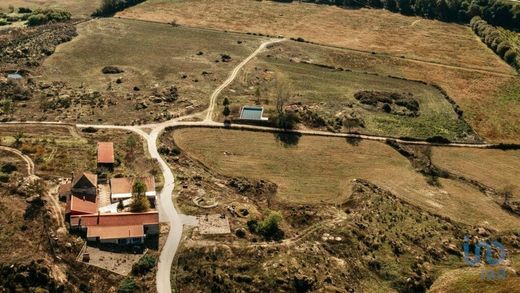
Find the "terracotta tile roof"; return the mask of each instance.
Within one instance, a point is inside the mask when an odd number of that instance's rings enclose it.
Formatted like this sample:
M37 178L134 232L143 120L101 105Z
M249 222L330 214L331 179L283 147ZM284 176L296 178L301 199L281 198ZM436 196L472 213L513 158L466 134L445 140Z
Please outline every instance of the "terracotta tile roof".
M136 178L114 178L110 180L111 186L111 194L121 194L132 193L134 185ZM149 176L147 177L142 177L137 180L141 180L146 186L146 192L155 192L155 180L153 176Z
M144 229L142 225L130 225L126 226L92 226L88 228L87 235L88 238L95 237L99 237L101 240L106 239L112 239L131 238L144 237Z
M93 187L97 187L97 175L93 174L89 172L85 172L78 176L75 176L71 187L76 188L78 184L87 184L92 186Z
M113 143L111 142L98 142L97 145L97 162L100 163L108 163L113 164L114 162L114 154Z
M94 214L78 216L71 216L71 221L70 219L71 226L78 226L79 223L82 227L101 226L117 226L140 225L150 225L159 223L159 216L157 211L151 211L144 213L127 213L105 214Z
M97 203L74 195L72 195L68 198L67 202L67 206L66 210L68 214L69 212L73 213L80 213L89 214L96 213L97 211Z

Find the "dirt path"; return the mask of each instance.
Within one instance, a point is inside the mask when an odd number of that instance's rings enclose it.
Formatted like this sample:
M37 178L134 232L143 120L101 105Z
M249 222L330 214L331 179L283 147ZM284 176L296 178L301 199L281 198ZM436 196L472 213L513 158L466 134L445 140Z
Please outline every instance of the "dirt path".
M216 102L218 97L222 90L231 84L235 79L242 68L251 60L264 50L268 45L284 41L287 39L272 39L262 43L257 50L256 50L248 57L235 67L228 78L214 91L210 97L210 103L208 108L207 115L205 121L212 121L212 120L216 106Z
M9 147L4 146L0 146L0 150L6 151L14 154L21 158L26 164L27 166L27 175L29 176L34 175L35 170L34 165L34 164L31 158L24 154L22 152L17 149Z

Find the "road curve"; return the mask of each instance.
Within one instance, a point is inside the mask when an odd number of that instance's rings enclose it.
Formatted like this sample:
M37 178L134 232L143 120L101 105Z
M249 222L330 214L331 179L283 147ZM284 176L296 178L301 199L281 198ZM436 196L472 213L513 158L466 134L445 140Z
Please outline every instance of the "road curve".
M258 49L253 52L250 56L245 59L239 64L236 66L228 78L214 91L210 97L210 102L205 120L206 121L212 121L213 116L216 106L217 98L222 91L224 89L232 83L242 68L251 60L255 57L269 45L287 40L285 39L271 39L264 42L260 45Z

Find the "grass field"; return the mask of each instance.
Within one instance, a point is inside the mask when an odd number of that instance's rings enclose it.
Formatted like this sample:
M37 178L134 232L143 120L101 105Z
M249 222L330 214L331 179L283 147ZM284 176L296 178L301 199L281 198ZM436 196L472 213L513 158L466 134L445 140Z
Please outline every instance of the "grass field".
M520 220L504 211L488 197L468 186L449 181L442 182L442 188L430 187L424 178L412 168L407 160L385 144L367 141L363 141L357 146L349 144L342 139L303 136L295 147L285 147L277 142L273 134L207 129L186 129L173 132L173 138L178 146L187 154L223 176L239 176L255 179L262 179L272 181L278 185L277 200L295 203L318 203L322 202L336 204L343 202L351 193L352 180L358 178L366 179L390 191L414 205L468 224L490 226L500 229L514 229L520 227ZM460 207L464 207L466 213L461 216Z
M357 117L362 117L365 123L365 128L355 128L358 132L378 135L418 137L424 139L438 134L453 140L464 140L472 131L456 114L452 106L444 97L438 89L421 83L358 72L351 72L339 71L308 64L291 62L287 59L268 58L264 57L257 62L249 64L247 68L230 88L221 97L228 97L232 104L255 104L255 92L257 88L261 89L261 102L266 109L265 116L274 116L276 111L276 79L286 80L288 86L291 90L291 96L287 104L298 103L313 107L324 118L330 121L346 112L355 113ZM360 104L354 97L355 92L370 90L400 93L412 93L414 97L420 104L420 115L416 117L404 116L367 109Z
M246 32L265 33L290 37L301 37L307 40L337 46L363 50L389 53L395 55L452 65L467 66L503 72L510 72L509 68L477 39L468 27L401 15L382 10L365 9L351 10L333 6L296 3L296 1L290 4L269 1L227 0L212 1L208 0L151 0L117 14L123 17L169 22L175 19L179 24L208 27Z
M500 142L516 142L520 136L520 78L514 76L490 74L485 72L439 66L404 59L366 53L345 49L336 49L304 43L292 42L284 42L277 45L264 55L270 54L273 58L284 59L294 59L307 60L312 62L350 69L363 72L373 72L385 75L400 76L415 80L420 80L439 85L451 96L464 111L464 118L480 136L489 141Z
M509 186L514 187L514 195L520 199L520 151L483 150L473 149L443 148L433 148L433 163L438 166L456 173L465 175L497 190L501 190Z
M82 17L88 17L101 5L101 0L2 0L0 3L0 9L8 12L10 5L16 9L20 7L25 7L33 9L40 8L46 9L48 8L59 9L68 11L72 13L73 17L77 18Z
M221 32L175 27L169 25L117 19L97 19L78 25L79 36L72 41L59 47L56 53L44 62L42 76L47 81L62 81L72 87L82 87L92 91L98 91L113 99L108 108L92 109L93 113L82 114L79 120L92 121L99 119L116 123L130 123L134 119L142 119L153 120L149 112L170 111L184 111L185 107L204 108L209 101L209 95L228 75L234 66L255 50L260 43L260 38ZM177 87L179 96L177 102L156 104L153 100L154 90L162 90L172 86ZM51 113L47 115L61 115L58 119L78 121L77 113L81 110L72 108L64 113ZM118 66L126 72L119 74L104 75L101 71L104 66ZM134 104L143 100L149 108L145 111L137 111ZM228 54L232 58L230 62L215 62L221 59L221 54ZM118 77L122 77L122 84L115 83ZM123 112L131 112L133 115L118 115ZM139 92L134 91L135 86L140 88Z
M294 3L286 4L264 1L233 0L229 1L187 0L151 0L119 13L123 17L169 22L173 20L180 24L257 33L282 34L288 37L302 37L307 40L356 50L338 50L294 42L280 44L288 54L312 56L312 61L364 71L376 72L436 83L445 89L464 111L466 120L479 135L492 142L517 142L520 135L520 104L518 100L518 87L520 80L513 69L500 59L473 34L469 27L391 13L384 10L363 9L355 10L344 9L332 6ZM371 51L381 53L372 56Z

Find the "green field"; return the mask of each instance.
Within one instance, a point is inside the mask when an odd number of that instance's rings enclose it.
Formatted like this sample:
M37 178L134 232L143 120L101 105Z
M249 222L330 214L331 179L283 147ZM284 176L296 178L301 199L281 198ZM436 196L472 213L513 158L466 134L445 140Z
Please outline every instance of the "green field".
M315 204L322 203L339 204L345 201L351 193L352 180L359 178L368 180L390 191L406 201L421 208L467 224L489 226L501 230L520 228L520 220L505 211L489 197L472 187L452 180L442 180L441 187L434 187L427 184L425 178L414 170L407 160L387 145L378 142L362 141L358 144L350 144L343 139L303 136L296 145L289 147L284 146L278 142L273 134L265 133L207 129L182 129L162 138L163 140L174 139L175 143L190 157L201 162L216 173L226 176L268 180L278 185L276 200L298 204ZM460 213L463 206L465 213Z
M250 64L245 71L222 97L228 97L235 104L241 105L248 104L255 104L256 100L255 94L258 88L261 93L260 101L262 105L266 107L265 115L270 116L275 115L276 99L276 85L279 79L285 80L292 93L287 104L299 103L316 108L316 112L328 121L345 113L352 113L363 118L366 127L354 129L362 133L392 136L396 137L403 136L426 138L437 135L441 135L453 140L464 140L471 130L455 113L451 104L444 98L439 90L431 86L421 83L360 72L339 71L309 64L290 62L284 58L267 58L265 54L258 62ZM420 115L415 117L396 115L368 109L360 104L354 97L355 92L369 90L402 93L412 93L414 97L420 104Z

